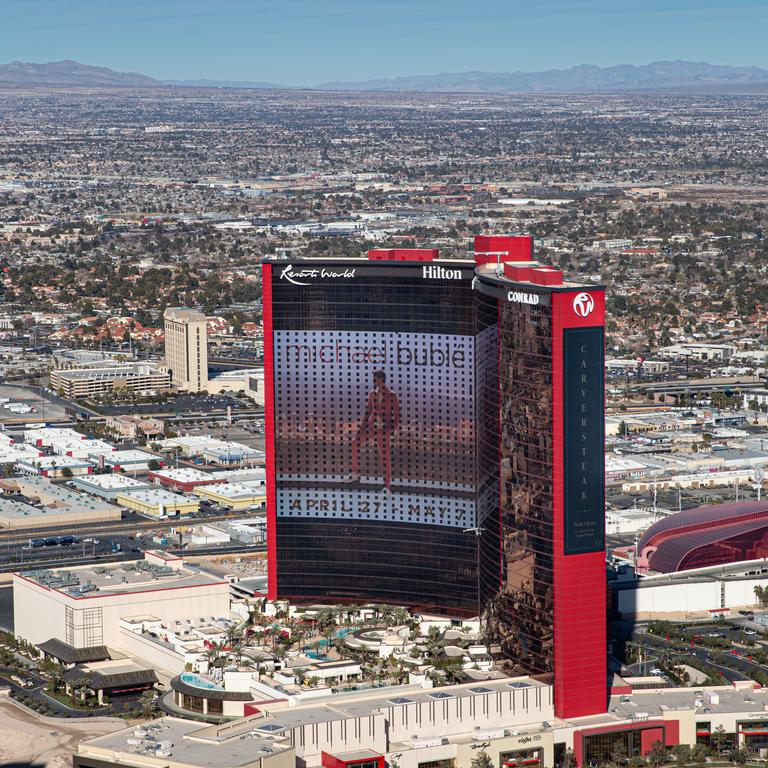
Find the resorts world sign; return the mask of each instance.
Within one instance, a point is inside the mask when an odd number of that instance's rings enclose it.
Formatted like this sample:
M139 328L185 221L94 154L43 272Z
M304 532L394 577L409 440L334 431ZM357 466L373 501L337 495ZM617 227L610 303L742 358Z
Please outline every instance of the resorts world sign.
M284 279L295 285L304 286L312 284L306 281L320 278L325 279L329 278L334 279L349 279L355 277L355 268L346 268L330 269L326 267L306 268L296 270L290 265L283 267L280 273L280 279Z

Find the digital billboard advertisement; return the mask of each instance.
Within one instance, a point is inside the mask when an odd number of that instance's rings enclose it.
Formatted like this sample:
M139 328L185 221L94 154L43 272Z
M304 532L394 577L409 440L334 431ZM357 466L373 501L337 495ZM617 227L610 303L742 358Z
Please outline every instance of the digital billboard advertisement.
M276 330L274 334L276 480L280 486L276 511L277 517L371 520L468 528L475 525L475 383L474 336L356 331Z

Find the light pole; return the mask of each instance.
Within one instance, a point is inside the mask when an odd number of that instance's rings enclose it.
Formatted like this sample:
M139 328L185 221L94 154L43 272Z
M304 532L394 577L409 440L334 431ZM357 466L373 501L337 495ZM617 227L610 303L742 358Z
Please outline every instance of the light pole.
M478 639L480 639L482 623L481 611L480 576L480 538L485 530L483 527L478 526L470 528L464 529L464 534L474 534L476 547L476 594L477 604L478 626Z

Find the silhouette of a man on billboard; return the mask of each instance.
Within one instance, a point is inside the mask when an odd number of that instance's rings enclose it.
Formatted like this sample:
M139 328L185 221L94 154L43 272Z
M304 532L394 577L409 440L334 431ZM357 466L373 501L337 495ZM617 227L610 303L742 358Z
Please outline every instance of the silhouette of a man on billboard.
M381 369L373 372L373 389L368 398L365 412L351 446L351 455L352 472L348 482L359 482L359 457L360 447L370 441L375 442L379 459L381 472L384 477L384 492L389 494L391 481L391 439L400 422L400 410L398 398L386 385L386 375Z

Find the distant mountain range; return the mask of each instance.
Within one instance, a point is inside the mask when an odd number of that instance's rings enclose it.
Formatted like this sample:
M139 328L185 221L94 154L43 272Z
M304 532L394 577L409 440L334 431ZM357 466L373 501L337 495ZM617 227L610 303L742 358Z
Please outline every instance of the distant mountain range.
M0 65L0 87L35 86L88 87L124 87L141 88L162 86L160 82L148 76L137 73L120 73L107 68L91 66L68 60L40 64L15 61L5 65Z
M561 93L659 91L726 92L768 92L768 70L755 67L737 67L685 61L661 61L645 65L621 65L606 67L586 65L535 72L490 73L482 72L450 73L364 81L335 81L307 87L316 90L396 92ZM296 89L268 82L254 81L224 81L205 79L160 81L143 74L116 72L107 68L90 66L67 60L42 64L15 62L0 66L0 87L48 86L53 87L161 88L166 87L273 89Z
M736 67L684 61L662 61L644 65L620 65L608 67L585 65L535 72L490 73L486 72L474 72L405 77L357 82L330 82L316 86L323 90L453 92L512 93L579 93L599 91L619 92L645 90L694 90L698 91L731 89L758 84L768 84L768 70L755 67Z

